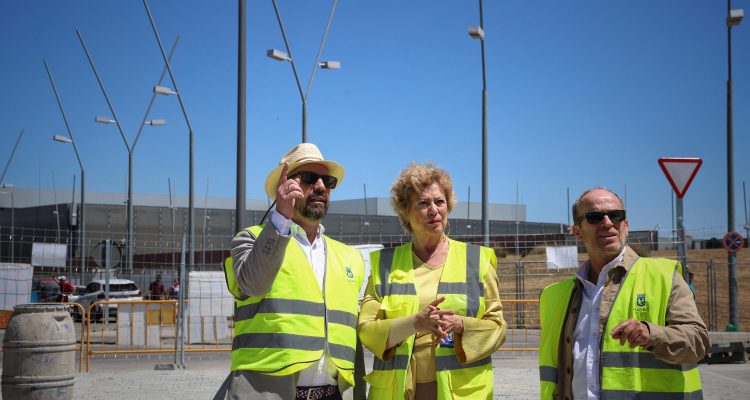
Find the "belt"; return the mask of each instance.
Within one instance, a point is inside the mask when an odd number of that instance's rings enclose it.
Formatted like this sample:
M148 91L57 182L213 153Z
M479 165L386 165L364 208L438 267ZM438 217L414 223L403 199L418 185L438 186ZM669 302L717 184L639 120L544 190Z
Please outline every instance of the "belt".
M296 389L296 399L299 400L303 399L308 400L313 400L320 399L337 394L338 392L338 386L334 385L326 385L324 386L298 386Z

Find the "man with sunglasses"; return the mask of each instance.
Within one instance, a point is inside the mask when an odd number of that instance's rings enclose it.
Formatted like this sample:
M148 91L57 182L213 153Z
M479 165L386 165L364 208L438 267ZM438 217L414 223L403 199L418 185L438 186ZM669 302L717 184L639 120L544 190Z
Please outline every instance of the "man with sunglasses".
M616 194L606 188L595 188L586 191L573 203L572 212L575 223L572 233L583 243L589 258L578 270L574 276L545 288L540 297L540 316L541 330L539 356L541 391L542 399L588 399L611 398L696 399L703 398L697 363L705 356L709 345L707 329L698 312L691 292L683 277L681 264L673 260L641 257L627 245L628 223L623 203Z
M231 374L227 381L229 399L334 399L351 398L353 394L358 300L364 276L363 259L358 251L326 236L321 222L328 210L330 193L344 177L344 169L338 163L325 159L315 144L302 143L289 151L269 174L265 183L265 192L274 200L275 208L268 223L250 227L238 233L232 241L231 256L224 262L229 290L236 298Z

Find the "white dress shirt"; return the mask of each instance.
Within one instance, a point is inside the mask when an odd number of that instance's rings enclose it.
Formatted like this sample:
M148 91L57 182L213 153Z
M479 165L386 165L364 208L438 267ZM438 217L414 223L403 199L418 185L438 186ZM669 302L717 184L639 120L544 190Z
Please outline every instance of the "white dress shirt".
M313 270L320 289L325 297L324 282L326 266L326 255L325 242L322 236L325 228L320 224L318 233L314 241L310 243L303 228L293 222L274 210L271 216L271 223L280 235L287 236L292 235L302 249ZM300 371L297 386L312 386L337 385L337 379L338 371L328 355L328 344L326 340L324 356L318 362Z
M600 391L599 372L600 356L599 315L602 291L607 277L608 271L622 261L624 254L624 249L617 257L604 266L598 277L596 286L587 280L590 267L589 260L581 266L576 273L576 278L583 283L583 290L580 310L573 334L573 372L572 387L573 399L578 400L586 399L591 400L598 400Z

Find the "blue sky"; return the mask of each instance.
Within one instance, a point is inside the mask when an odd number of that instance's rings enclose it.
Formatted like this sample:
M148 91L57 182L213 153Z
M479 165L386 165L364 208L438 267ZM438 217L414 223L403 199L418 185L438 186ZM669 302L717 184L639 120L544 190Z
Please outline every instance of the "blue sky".
M517 184L530 221L567 223L567 187L573 200L583 189L600 185L611 187L626 199L632 229L671 228L670 188L657 163L659 157L701 157L705 162L685 198L685 226L694 236L720 236L726 231L726 90L727 68L726 3L717 1L486 1L484 6L487 56L490 202L515 203ZM348 173L333 199L361 198L366 183L368 196L386 196L396 174L411 161L433 161L451 173L460 200L479 201L481 193L481 87L480 46L465 31L480 20L477 1L364 1L339 0L322 59L342 61L340 71L318 70L309 99L308 136L328 157L344 165ZM126 189L127 151L115 126L94 123L96 114L112 117L74 31L81 31L131 144L164 64L141 1L48 1L4 1L0 7L0 162L4 166L19 130L27 130L4 181L20 187L52 188L54 171L57 189L68 189L79 170L72 147L51 141L52 134L67 134L42 62L48 59L86 169L88 191L122 192ZM202 198L209 180L208 196L234 197L235 179L237 18L235 1L162 1L149 2L166 48L180 35L172 66L195 132L195 193ZM247 198L264 198L262 181L283 153L301 140L301 103L290 65L266 58L266 49L285 47L270 1L248 1ZM167 126L145 128L134 152L134 193L168 193L167 178L174 180L178 194L187 194L188 131L175 97L158 97L150 117L167 119ZM739 229L744 221L742 181L750 181L750 20L733 29L736 217ZM279 0L279 7L303 84L306 88L332 2L326 1ZM749 1L735 1L732 7L750 9Z

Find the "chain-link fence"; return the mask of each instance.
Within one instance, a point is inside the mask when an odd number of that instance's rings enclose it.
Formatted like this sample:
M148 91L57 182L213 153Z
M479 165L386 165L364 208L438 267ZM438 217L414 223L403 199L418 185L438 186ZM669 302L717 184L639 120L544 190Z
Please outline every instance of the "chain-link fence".
M85 269L81 267L79 238L76 231L31 229L19 228L17 224L10 236L5 228L0 236L0 262L30 264L35 257L48 262L33 267L34 290L40 291L54 283L54 278L64 274L68 281L81 287L93 281L106 279L102 261L103 239L111 239L112 277L132 280L144 296L158 274L167 293L179 275L180 266L184 264L187 271L221 271L223 261L229 254L229 246L232 236L212 234L195 236L192 258L184 252L181 237L169 234L136 234L133 246L133 267L127 265L129 248L123 240L125 233L115 234L108 232L87 232ZM537 300L542 288L576 273L574 268L563 269L547 268L545 251L548 246L577 246L580 261L586 258L583 248L572 235L547 233L543 234L496 235L490 237L490 243L498 256L498 272L501 298L512 301L506 306L505 315L510 327L516 329L538 329L538 304L525 300ZM697 307L711 330L724 330L729 321L728 271L725 253L719 252L712 261L690 261L690 269L694 274ZM666 241L650 230L639 233L632 231L628 242L641 255L660 255L675 258L677 253L672 250L678 243ZM746 329L750 324L750 264L741 258L736 267L737 272L739 328ZM332 237L350 244L370 242L382 244L386 247L396 246L411 239L406 235L371 235L366 232L351 233ZM453 234L451 238L480 245L483 237L471 234ZM16 292L10 286L0 286L0 295L10 295ZM35 254L35 251L63 251L59 254ZM37 296L31 296L30 301L44 300ZM58 245L54 250L43 245ZM335 219L329 223L342 223ZM24 221L15 221L21 226Z

